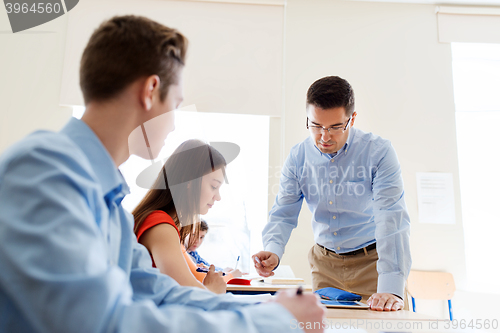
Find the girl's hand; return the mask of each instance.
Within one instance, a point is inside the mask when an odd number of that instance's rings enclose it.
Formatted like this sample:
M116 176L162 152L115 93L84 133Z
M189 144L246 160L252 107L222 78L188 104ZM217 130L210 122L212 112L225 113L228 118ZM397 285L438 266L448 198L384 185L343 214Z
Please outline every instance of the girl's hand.
M222 272L215 272L215 267L214 265L210 265L209 271L203 281L203 285L209 290L217 294L222 294L226 293L226 284L222 276Z

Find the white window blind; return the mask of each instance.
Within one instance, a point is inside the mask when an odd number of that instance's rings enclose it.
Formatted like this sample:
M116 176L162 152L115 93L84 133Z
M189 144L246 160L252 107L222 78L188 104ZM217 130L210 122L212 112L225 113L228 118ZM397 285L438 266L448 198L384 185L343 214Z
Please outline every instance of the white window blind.
M500 220L497 209L500 198L500 179L497 175L499 169L500 159L497 146L500 141L500 101L497 96L500 89L500 44L452 43L453 77L456 111L457 139L465 249L468 283L468 289L489 294L500 294L498 279L500 268L497 264L492 264L491 255L497 251L497 236L500 232Z
M500 8L490 7L465 7L443 6L438 6L436 9L437 14L439 41L445 43L458 42L481 43L500 43Z
M83 99L79 87L79 65L82 52L92 32L103 21L113 16L129 14L142 15L179 30L189 39L188 59L184 74L185 106L194 104L199 112L233 113L278 116L281 116L282 90L284 8L282 1L245 1L217 2L201 1L131 0L111 1L86 0L81 2L69 13L66 46L60 100L60 105L83 105Z

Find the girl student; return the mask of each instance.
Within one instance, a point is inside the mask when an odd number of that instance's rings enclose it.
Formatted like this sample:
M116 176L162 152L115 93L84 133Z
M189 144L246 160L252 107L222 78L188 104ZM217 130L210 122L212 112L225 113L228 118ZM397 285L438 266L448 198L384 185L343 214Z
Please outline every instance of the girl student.
M186 252L186 247L190 248L199 237L199 215L205 215L214 204L221 199L219 190L225 180L225 170L226 162L223 156L213 147L199 140L188 140L181 144L166 161L154 184L143 199L133 211L135 223L134 229L139 243L143 244L150 252L153 262L153 266L158 268L161 272L174 278L180 285L197 287L210 290L216 293L226 293L226 281L232 278L231 273L222 278L222 272L215 272L215 267L211 265L208 273L201 273L196 271L197 267Z

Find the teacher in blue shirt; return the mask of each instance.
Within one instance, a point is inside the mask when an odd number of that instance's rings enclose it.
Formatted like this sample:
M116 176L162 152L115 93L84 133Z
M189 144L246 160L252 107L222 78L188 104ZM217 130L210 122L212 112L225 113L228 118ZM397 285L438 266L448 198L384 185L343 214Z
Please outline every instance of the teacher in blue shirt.
M305 121L310 134L307 139L293 147L282 169L279 192L269 215L269 221L263 231L264 250L254 255L255 267L261 276L270 276L279 263L292 231L297 225L303 199L305 199L312 214L312 226L316 244L311 248L308 257L312 273L313 289L334 287L360 294L374 310L398 310L403 308L405 284L411 265L409 242L410 221L404 199L404 192L400 166L394 149L389 141L371 133L367 133L353 127L357 114L354 110L354 94L351 85L345 80L334 75L317 80L308 88Z

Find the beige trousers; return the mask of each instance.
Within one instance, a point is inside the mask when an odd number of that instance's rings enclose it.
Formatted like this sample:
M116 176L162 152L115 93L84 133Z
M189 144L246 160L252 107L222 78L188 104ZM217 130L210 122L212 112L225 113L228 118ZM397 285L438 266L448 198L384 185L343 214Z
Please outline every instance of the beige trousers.
M309 250L308 259L311 267L313 290L317 290L326 287L333 287L351 292L362 296L362 301L366 302L371 295L377 292L378 273L376 267L378 259L378 253L375 249L355 255L343 256L327 250L316 244ZM409 309L405 289L405 310Z

